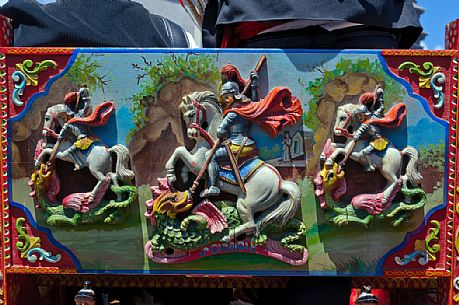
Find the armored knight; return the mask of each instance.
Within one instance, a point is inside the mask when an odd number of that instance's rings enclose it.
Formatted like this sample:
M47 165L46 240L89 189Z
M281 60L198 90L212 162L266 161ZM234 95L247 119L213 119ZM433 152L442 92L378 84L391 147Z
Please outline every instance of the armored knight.
M366 92L361 95L359 99L359 103L366 106L371 113L373 117L378 118L382 118L384 115L384 92L381 86L377 85L374 92Z
M238 85L239 92L243 92L244 88L250 84L250 90L247 90L248 97L253 101L259 101L258 86L258 75L254 70L250 74L250 79L248 80L243 79L240 73L236 67L230 64L225 64L221 69L221 73L222 85L229 81L234 82Z
M84 164L80 158L77 153L77 149L86 150L94 141L95 137L92 133L90 129L87 125L78 124L74 123L65 123L59 134L57 139L57 143L61 143L66 136L72 135L76 137L74 144L64 151L62 153L63 157L68 154L72 158L74 165L74 170L76 171L84 167Z
M77 117L85 117L89 115L92 111L91 102L91 98L90 93L86 85L84 85L76 92L70 92L65 95L64 102L68 109L68 114L72 117L76 116Z
M201 197L216 196L220 195L220 190L217 186L218 178L219 163L228 161L230 157L230 152L234 155L236 159L247 151L256 151L255 143L250 136L252 122L236 113L231 109L242 104L252 103L252 101L240 93L238 83L229 81L222 85L220 94L222 106L224 110L224 118L217 131L217 135L219 139L226 140L214 153L208 166L209 182L209 187L201 193Z
M365 171L373 171L375 167L369 156L375 151L381 151L385 150L389 142L386 138L382 136L381 132L381 128L377 124L373 124L369 122L370 118L374 117L372 113L368 109L365 105L361 105L353 111L353 115L356 116L361 124L360 126L354 134L352 142L354 143L358 141L363 139L368 138L370 141L369 145L360 151L356 152L354 156L358 159L365 158Z
M77 123L80 118L83 120L89 115L92 110L90 105L91 99L88 88L86 86L82 86L78 92L70 92L65 95L64 99L64 103L67 107L67 119L58 136L52 155L51 159L53 158L61 142L68 136L73 136L77 139L69 148L62 152L63 156L70 156L74 164L74 170L76 171L84 167L84 164L77 152L77 149L85 150L89 148L92 143L98 138L93 135L89 126L85 124Z

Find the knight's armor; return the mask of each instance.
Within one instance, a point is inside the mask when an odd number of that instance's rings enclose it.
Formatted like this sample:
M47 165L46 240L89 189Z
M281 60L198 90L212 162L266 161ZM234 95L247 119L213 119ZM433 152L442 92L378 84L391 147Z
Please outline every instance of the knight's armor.
M363 122L361 126L357 130L354 134L353 139L356 142L363 139L369 139L370 141L369 145L356 154L361 156L358 157L365 157L368 166L367 170L374 170L374 166L371 161L369 157L375 150L380 151L385 150L389 142L381 133L381 129L378 125L374 124L370 124ZM361 114L365 114L366 117L375 117L367 108L365 105L361 105L354 111L353 115Z
M77 149L81 148L79 144L87 139L89 134L91 134L89 127L84 125L78 124L69 124L65 123L58 137L58 141L62 141L67 135L74 135L77 139L65 152L69 154L72 158L75 166L75 170L78 170L84 167L84 163L80 158L77 153Z
M237 145L241 145L245 138L245 145L251 145L255 143L249 136L253 123L241 117L234 112L229 112L224 118L222 122L217 131L217 135L221 138L225 138L229 140L233 144Z
M66 136L71 134L75 136L76 140L71 147L70 147L64 152L70 155L74 162L75 170L79 170L85 165L78 155L76 150L79 149L86 150L94 141L95 137L91 135L91 131L89 127L83 124L71 123L69 124L65 123L58 137L58 142L61 142ZM65 100L65 104L67 108L67 113L70 118L77 117L86 117L91 111L91 98L90 93L87 87L83 85L78 92L72 92L66 95Z
M224 118L217 130L217 136L221 139L227 139L225 144L229 144L232 151L236 151L241 150L245 147L254 145L255 143L250 137L252 122L251 122L235 113L230 111ZM220 190L217 186L218 180L219 163L229 161L229 156L225 145L221 145L214 153L208 166L209 182L210 184L208 189L201 194L202 197L207 196L216 196L220 194ZM229 81L222 85L220 95L222 96L226 94L232 94L234 99L233 103L244 102L250 102L246 97L240 94L238 86L235 82ZM227 107L231 108L231 104Z
M79 93L80 99L76 109L75 110L75 115L79 117L84 117L89 115L91 111L91 107L90 105L91 101L91 97L89 91L87 87L84 87L80 88Z
M67 114L71 117L85 117L89 115L92 111L91 106L91 98L90 93L87 87L81 87L78 92L71 92L66 95L65 100L66 109Z
M375 100L373 105L372 106L372 110L373 116L380 118L382 118L384 115L384 94L383 89L379 86L377 86L375 94Z

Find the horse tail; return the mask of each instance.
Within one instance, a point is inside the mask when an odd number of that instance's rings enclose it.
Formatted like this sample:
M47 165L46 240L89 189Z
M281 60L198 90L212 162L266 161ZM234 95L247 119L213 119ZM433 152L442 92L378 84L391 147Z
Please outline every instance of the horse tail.
M117 161L115 170L116 174L120 179L126 183L129 183L134 177L134 172L128 168L129 166L129 152L127 148L123 145L119 144L116 144L108 150L111 154L113 152L115 153L117 157Z
M405 156L405 155L409 157L409 160L406 169L406 176L410 182L413 186L417 186L421 183L423 178L417 168L418 166L419 160L419 156L418 152L415 148L411 146L408 146L404 149L403 149L401 153Z
M294 217L300 205L301 199L301 192L297 184L291 181L286 181L282 180L280 185L281 201L276 205L274 205L262 213L257 221L257 231L260 232L270 224L275 223L283 227L287 224L288 221Z

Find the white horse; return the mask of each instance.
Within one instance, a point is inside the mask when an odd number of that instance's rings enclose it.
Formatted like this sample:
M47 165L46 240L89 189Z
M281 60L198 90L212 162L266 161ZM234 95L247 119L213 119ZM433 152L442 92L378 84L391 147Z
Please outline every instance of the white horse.
M92 146L87 149L91 150L87 153L81 153L77 151L84 167L88 168L90 172L98 181L96 185L90 193L89 202L93 201L95 196L98 192L108 174L110 174L113 185L118 186L118 179L129 185L135 174L128 168L129 156L129 151L124 145L118 144L108 149L102 142L95 142ZM59 130L62 129L68 118L67 113L67 107L63 104L58 104L48 108L46 114L42 134L45 138L49 137L57 139ZM72 146L76 139L74 135L69 135L61 142L56 155L58 159L69 162L74 163L73 159L68 152L67 149ZM54 144L50 144L45 141L44 146L38 149L38 156L35 161L35 167L37 168L49 158L52 152ZM111 153L115 153L117 157L117 161L115 169L115 173L112 173L112 160Z
M251 234L261 232L268 224L275 223L283 226L294 216L300 204L301 193L298 185L290 181L284 181L277 170L269 164L264 164L255 171L249 180L245 182L246 194L239 187L220 180L218 187L223 191L238 196L236 205L242 224L235 228L234 233L224 237L223 241L227 242L244 233ZM187 128L187 136L197 142L190 152L183 146L176 148L166 164L167 178L170 186L177 180L174 171L175 165L180 159L185 164L181 175L186 184L189 171L197 175L206 162L206 154L211 150L210 139L205 139L205 133L209 134L212 139L216 139L217 129L222 120L222 110L214 93L208 91L204 92L196 92L184 96L179 107ZM255 213L261 214L255 219Z
M404 187L407 187L407 182L409 182L414 186L418 186L422 180L422 175L417 171L418 161L418 152L414 147L408 146L400 151L389 144L387 148L381 154L373 153L368 156L375 168L378 169L387 182L386 186L383 192L385 199L389 198L390 194L400 178L402 178ZM334 151L327 161L330 163L335 161L339 154L345 154L350 149L352 137L350 134L351 131L357 131L361 124L357 118L352 115L353 111L359 106L354 104L346 104L338 107L336 119L334 126L333 132L335 136L343 136L347 138L344 144L340 144L334 143ZM349 158L364 165L369 165L367 159L362 157L360 151L368 145L367 141L360 140L355 143ZM409 160L406 167L406 174L401 177L401 173L403 162L403 156L408 156Z

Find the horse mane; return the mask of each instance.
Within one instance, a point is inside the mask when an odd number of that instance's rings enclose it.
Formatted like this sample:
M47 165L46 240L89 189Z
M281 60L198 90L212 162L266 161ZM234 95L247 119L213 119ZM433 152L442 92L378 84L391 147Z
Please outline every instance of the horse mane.
M56 104L47 108L46 113L47 113L52 110L53 111L57 111L55 110L62 112L67 112L67 106L64 104Z
M342 105L338 107L338 111L339 110L352 114L353 111L359 106L358 104L348 103L343 105Z
M61 122L59 122L62 126L65 122L64 117L60 116L61 113L65 113L68 114L69 110L69 108L64 104L56 104L52 106L51 106L46 109L45 115L52 115L56 117L56 119L61 120L63 121Z
M184 96L183 95L182 101L179 106L180 111L182 114L186 112L195 108L192 102L193 98L197 103L202 104L207 103L211 105L216 109L218 113L222 114L222 109L220 105L219 101L217 97L214 92L208 91L196 91L198 92L193 92Z

